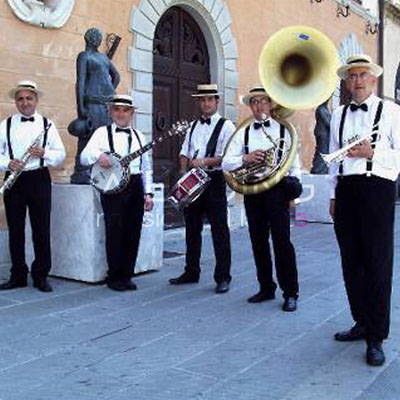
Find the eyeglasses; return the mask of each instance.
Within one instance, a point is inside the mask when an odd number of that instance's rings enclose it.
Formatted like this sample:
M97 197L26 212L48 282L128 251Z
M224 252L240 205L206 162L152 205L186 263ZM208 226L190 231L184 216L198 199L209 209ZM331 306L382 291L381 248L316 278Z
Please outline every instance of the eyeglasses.
M356 73L351 73L347 75L349 76L346 78L352 82L358 81L357 80L357 79L361 80L365 80L372 75L368 72L363 72L358 74Z
M253 98L250 100L250 104L253 105L265 105L270 104L270 100L266 98L258 99Z

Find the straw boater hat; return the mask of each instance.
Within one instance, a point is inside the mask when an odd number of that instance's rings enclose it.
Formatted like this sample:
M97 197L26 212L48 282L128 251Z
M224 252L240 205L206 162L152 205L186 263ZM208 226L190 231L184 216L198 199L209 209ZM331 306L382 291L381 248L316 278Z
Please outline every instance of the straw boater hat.
M137 107L133 105L133 100L132 96L128 95L120 94L115 94L111 99L108 104L111 106L123 106L130 107L134 109L137 109Z
M269 97L264 88L261 84L256 84L258 85L254 85L244 97L243 95L242 102L243 104L247 105L251 104L250 103L251 98L258 96L263 96L269 98Z
M197 85L197 92L193 93L191 97L197 97L216 96L221 96L221 93L218 92L218 88L216 84L201 84Z
M370 69L373 74L377 77L381 75L383 71L382 67L372 62L372 58L370 56L363 54L357 54L351 56L347 58L346 63L340 67L337 71L338 76L342 79L347 79L347 71L353 68L366 68Z
M35 82L27 80L22 80L24 81L20 81L16 87L11 89L9 92L9 96L14 99L18 92L22 90L27 90L37 94L39 96L43 94L37 89L37 85Z

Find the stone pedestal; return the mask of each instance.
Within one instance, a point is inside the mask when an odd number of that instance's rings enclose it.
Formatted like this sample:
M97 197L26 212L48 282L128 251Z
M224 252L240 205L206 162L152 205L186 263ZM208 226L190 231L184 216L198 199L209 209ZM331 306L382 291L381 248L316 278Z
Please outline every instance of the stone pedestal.
M98 282L104 279L107 269L105 253L104 220L99 196L90 185L67 185L53 184L51 228L52 254L52 266L51 275L66 278L88 282ZM163 256L163 233L164 221L163 210L164 196L162 184L155 184L153 188L155 208L151 212L146 212L144 219L138 257L135 272L161 269ZM0 240L0 249L4 249L0 262L10 264L7 231L1 231ZM26 236L26 258L29 266L33 259L33 252L29 219L27 219Z
M329 213L330 194L329 175L323 175L303 174L302 176L303 192L296 206L296 219L309 222L333 223L332 219Z

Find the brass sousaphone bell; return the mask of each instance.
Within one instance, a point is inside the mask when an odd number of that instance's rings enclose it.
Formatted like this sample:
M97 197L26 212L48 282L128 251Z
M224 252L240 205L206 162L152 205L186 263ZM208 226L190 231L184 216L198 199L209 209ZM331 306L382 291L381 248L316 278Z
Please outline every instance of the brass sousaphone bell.
M272 117L287 128L290 134L290 142L284 145L285 151L278 164L271 168L264 163L258 166L243 166L234 171L224 171L225 178L229 186L235 191L247 195L256 194L271 188L279 182L288 172L295 158L298 142L298 136L293 126L285 119L295 110L313 108L324 102L331 96L337 85L337 77L336 72L339 65L339 60L335 46L328 37L316 29L306 26L290 26L279 31L272 35L264 45L259 58L259 73L262 85L273 102ZM232 135L225 148L224 155L225 155L234 135L253 122L254 118L247 118L238 127ZM246 177L245 168L252 169Z

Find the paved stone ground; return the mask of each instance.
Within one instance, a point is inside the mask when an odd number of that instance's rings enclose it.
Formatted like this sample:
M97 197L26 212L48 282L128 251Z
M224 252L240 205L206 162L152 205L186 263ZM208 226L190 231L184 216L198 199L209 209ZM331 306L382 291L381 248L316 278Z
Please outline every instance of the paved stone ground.
M55 290L54 294L44 294L29 288L0 293L0 400L190 400L322 400L400 400L400 302L398 266L400 240L399 235L400 221L397 217L396 242L396 258L393 299L391 337L385 344L387 363L381 368L368 367L364 362L365 343L341 344L332 340L333 333L350 326L351 322L343 287L337 248L331 225L313 224L292 229L298 257L301 294L298 312L285 314L280 310L282 300L279 295L275 301L252 305L245 300L257 291L253 261L246 227L236 227L232 233L234 279L229 293L221 295L214 294L212 248L208 230L204 241L202 262L203 272L200 284L181 287L169 286L167 279L180 274L184 261L182 254L184 250L182 230L167 231L165 245L168 257L161 271L142 275L135 278L139 288L138 292L115 293L104 287L51 278Z

